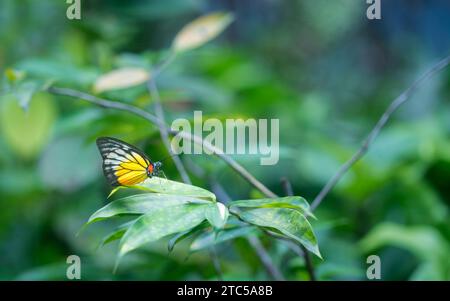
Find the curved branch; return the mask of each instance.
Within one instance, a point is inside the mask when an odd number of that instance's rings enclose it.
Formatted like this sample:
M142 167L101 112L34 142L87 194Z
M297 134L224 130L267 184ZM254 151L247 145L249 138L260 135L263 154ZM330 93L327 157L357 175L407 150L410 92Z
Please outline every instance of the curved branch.
M349 160L344 163L330 180L329 180L316 197L311 205L311 211L318 207L323 200L350 168L360 159L366 154L375 139L386 124L394 112L409 99L412 93L422 84L450 64L450 56L448 56L441 60L432 67L421 76L409 87L405 90L396 98L392 101L386 110L382 115L361 146L358 150Z
M128 112L141 117L145 119L158 127L166 129L169 134L178 135L183 138L188 139L197 144L201 145L220 158L239 174L248 182L268 197L276 197L276 194L274 193L262 183L258 180L240 164L230 157L223 153L223 151L200 137L185 131L177 131L170 128L160 119L152 114L132 105L109 100L97 97L90 94L68 88L49 87L46 91L53 94L73 97L81 99L101 107L114 109Z

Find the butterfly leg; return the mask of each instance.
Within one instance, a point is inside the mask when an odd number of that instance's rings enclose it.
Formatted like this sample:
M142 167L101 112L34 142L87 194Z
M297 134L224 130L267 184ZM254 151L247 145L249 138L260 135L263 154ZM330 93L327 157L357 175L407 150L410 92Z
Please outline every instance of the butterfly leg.
M163 170L160 171L160 172L164 177L167 182L167 178ZM161 181L161 178L160 179Z

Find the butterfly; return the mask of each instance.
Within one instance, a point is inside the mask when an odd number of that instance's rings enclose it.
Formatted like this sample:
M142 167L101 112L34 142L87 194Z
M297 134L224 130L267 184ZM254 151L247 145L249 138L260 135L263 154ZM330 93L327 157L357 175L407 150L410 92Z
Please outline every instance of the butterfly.
M162 164L161 162L152 162L144 153L133 146L121 140L109 137L101 137L96 140L96 143L103 159L103 172L109 183L113 186L130 186L138 184L153 176L158 176L161 170Z

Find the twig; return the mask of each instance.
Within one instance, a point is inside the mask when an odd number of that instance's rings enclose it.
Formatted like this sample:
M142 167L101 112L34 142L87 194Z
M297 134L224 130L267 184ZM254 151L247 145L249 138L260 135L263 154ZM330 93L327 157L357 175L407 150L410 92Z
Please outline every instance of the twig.
M253 248L255 250L267 271L273 278L274 280L281 281L285 280L279 269L274 265L271 258L268 253L264 248L260 240L255 236L249 236L247 239L250 244Z
M173 152L170 144L169 135L166 127L158 127L160 132L161 138L173 161L184 183L190 184L192 183L181 160L178 155ZM164 114L162 107L158 90L154 79L155 78L151 77L147 84L148 89L154 101L155 109L155 113L158 119L165 123L165 119Z
M287 177L282 177L280 181L282 185L283 190L285 194L285 195L289 196L293 196L294 194L293 189L291 183L288 179Z
M159 76L163 70L169 66L169 64L173 62L173 61L176 57L176 52L172 49L170 49L169 55L159 64L155 67L151 73L151 78L156 79L157 76Z
M98 97L87 93L72 89L68 88L52 87L47 88L47 92L58 95L67 96L77 98L91 103L101 107L111 109L115 109L128 112L143 118L157 126L165 126L165 124L154 115L143 110L137 107L123 103L113 101Z
M307 270L311 281L316 281L316 278L314 268L310 254L306 249L305 247L301 245L300 247L302 252L298 252L297 248L293 248L291 245L291 249L293 249L297 254L298 255L304 258ZM281 180L282 185L286 195L288 196L292 196L294 195L291 183L290 182L287 177L283 177Z
M210 252L210 256L212 260L215 271L216 271L217 277L219 281L223 281L223 275L222 270L218 256L216 250L214 246L211 246L209 252Z
M422 75L410 86L405 90L396 98L392 101L386 110L382 115L359 149L349 160L345 162L321 190L312 203L311 210L316 209L327 195L350 168L360 159L366 154L374 140L379 134L390 118L393 113L410 98L411 94L423 83L450 64L450 56L448 56L441 60Z
M204 141L202 138L185 131L178 131L170 129L164 122L152 114L132 105L113 101L97 97L90 94L68 88L50 87L46 90L53 94L68 96L80 99L105 108L115 109L131 113L147 120L158 127L163 127L172 135L178 135L184 139L188 139L197 144L202 145L212 153L213 153L224 161L248 182L268 197L276 197L276 195L263 184L259 181L240 164L230 157L224 154L222 149L216 147L207 141Z
M233 159L227 155L223 153L222 149L216 147L209 142L204 140L200 137L184 131L179 132L171 130L171 133L178 136L192 141L197 144L201 145L210 151L215 155L220 158L224 161L233 169L251 184L261 192L268 197L273 198L278 196L270 190L263 184L259 181L249 172L241 165Z

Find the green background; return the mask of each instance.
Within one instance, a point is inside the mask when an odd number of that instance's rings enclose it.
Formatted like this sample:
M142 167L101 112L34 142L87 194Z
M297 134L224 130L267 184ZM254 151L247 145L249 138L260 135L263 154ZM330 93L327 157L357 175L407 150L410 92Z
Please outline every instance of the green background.
M450 4L446 1L383 1L382 20L367 21L365 1L342 0L264 1L199 1L190 0L140 1L82 1L82 20L67 20L65 1L2 0L0 4L0 68L2 75L7 68L24 71L28 77L91 93L93 84L98 76L115 68L126 66L150 67L166 56L174 36L187 23L199 16L215 10L232 11L236 20L219 38L198 49L181 54L157 80L168 120L181 117L191 119L195 110L202 110L205 118L280 118L280 162L274 166L260 166L258 156L234 156L238 161L275 192L283 195L280 178L289 177L295 192L311 202L326 182L357 149L388 104L432 64L450 53ZM95 210L106 204L110 189L101 173L101 160L94 142L96 137L107 135L121 138L142 148L155 160L168 156L157 129L139 118L124 113L106 110L72 99L41 92L34 95L26 112L21 109L16 96L3 92L0 100L0 280L65 280L67 255L76 254L82 258L82 280L177 280L218 279L207 251L189 255L185 242L168 255L166 241L151 244L126 256L117 272L112 274L117 248L115 243L96 250L101 239L112 227L111 223L94 225L77 237L79 228ZM318 220L312 222L324 260L313 258L317 277L322 280L366 279L366 257L376 253L381 259L383 280L450 280L450 232L448 211L450 199L450 72L446 70L418 89L411 100L395 114L363 160L355 165L315 212ZM221 161L214 157L185 155L184 159L195 184L208 189L212 180L221 183L234 200L262 196ZM216 247L224 279L243 280L270 279L246 239L240 238ZM288 280L308 280L304 261L271 237L259 236L271 257ZM143 86L106 93L101 96L152 110L152 100ZM167 160L164 170L169 179L180 180L171 160ZM197 173L197 164L207 175Z

